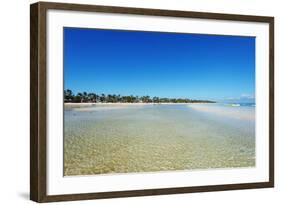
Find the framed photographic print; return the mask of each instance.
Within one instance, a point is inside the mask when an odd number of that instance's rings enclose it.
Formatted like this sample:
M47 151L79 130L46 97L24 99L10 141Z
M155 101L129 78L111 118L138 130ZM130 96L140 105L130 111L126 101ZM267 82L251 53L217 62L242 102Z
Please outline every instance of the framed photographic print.
M87 5L39 2L31 5L30 38L31 85L30 194L31 201L44 202L184 193L274 187L274 17L210 13Z

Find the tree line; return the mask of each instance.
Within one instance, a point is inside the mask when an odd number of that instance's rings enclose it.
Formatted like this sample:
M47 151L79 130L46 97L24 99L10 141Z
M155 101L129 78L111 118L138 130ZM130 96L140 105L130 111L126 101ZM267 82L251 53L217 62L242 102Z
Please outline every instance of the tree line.
M154 96L155 97L151 97L147 95L145 96L133 96L135 95L124 96L113 94L101 94L99 95L95 93L89 92L90 93L84 92L79 92L75 95L70 89L66 89L65 91L64 89L64 102L78 103L85 102L90 102L94 103L98 102L103 103L142 103L140 102L147 103L214 103L214 101L204 100L197 100L185 98L162 98Z

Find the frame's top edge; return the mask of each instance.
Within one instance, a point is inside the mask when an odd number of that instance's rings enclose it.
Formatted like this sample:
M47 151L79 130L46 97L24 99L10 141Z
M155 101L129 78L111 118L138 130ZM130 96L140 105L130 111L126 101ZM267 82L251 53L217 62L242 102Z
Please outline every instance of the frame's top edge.
M71 10L75 11L98 12L114 13L125 14L148 15L156 16L179 17L200 18L205 19L226 20L258 22L273 23L274 21L274 16L257 16L253 15L235 14L218 13L208 12L176 10L169 10L145 8L127 7L112 6L100 5L94 5L82 4L68 3L46 2L38 2L30 5L37 5L43 9Z

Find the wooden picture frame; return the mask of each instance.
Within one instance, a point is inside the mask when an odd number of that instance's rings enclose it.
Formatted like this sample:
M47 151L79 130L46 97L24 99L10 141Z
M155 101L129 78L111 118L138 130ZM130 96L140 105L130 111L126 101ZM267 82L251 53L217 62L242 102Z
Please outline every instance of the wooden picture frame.
M170 194L232 190L243 189L274 187L274 17L226 14L165 10L134 8L117 7L58 3L40 2L30 5L30 199L37 202L45 202L110 198ZM150 16L188 18L218 20L231 21L264 23L269 25L269 114L269 163L268 167L269 171L269 177L268 181L249 183L244 183L216 185L181 187L151 189L103 192L93 193L81 193L54 195L47 195L47 131L47 81L47 62L46 58L47 54L47 10L79 11L84 12L112 13L114 14L129 14Z

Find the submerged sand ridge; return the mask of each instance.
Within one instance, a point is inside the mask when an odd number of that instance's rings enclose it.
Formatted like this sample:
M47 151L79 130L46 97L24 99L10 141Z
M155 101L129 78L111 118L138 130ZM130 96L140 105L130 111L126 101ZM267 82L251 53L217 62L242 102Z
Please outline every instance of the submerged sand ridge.
M250 167L255 166L255 122L246 118L227 118L221 115L215 115L212 113L200 111L188 106L179 104L177 105L132 105L128 106L106 105L99 106L95 105L78 107L65 109L64 134L64 175L85 175L115 173L144 172L219 168ZM254 114L254 110L250 114Z

